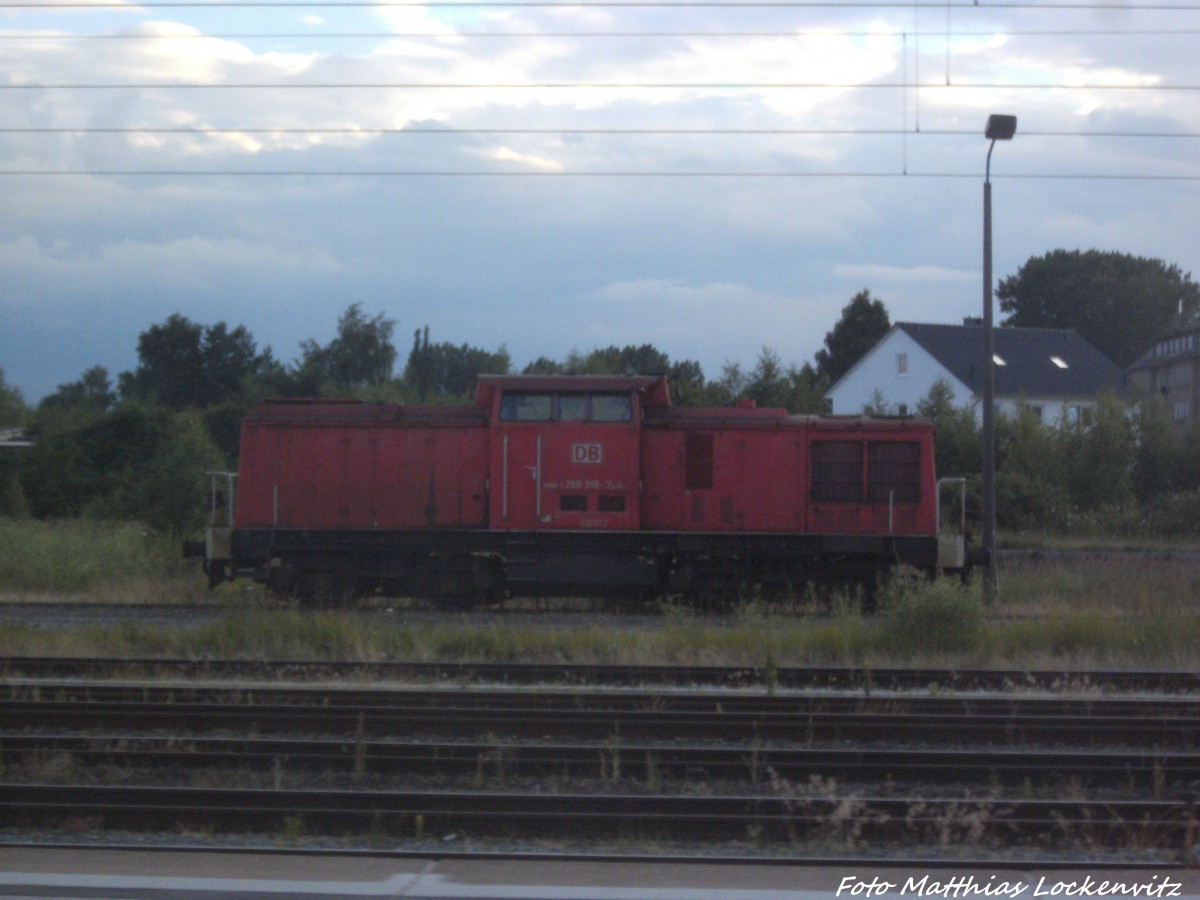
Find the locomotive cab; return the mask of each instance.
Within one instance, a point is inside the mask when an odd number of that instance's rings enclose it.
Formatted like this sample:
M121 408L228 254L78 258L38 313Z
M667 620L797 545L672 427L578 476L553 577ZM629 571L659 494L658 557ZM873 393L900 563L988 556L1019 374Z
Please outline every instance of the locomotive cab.
M489 408L492 423L490 524L496 530L586 529L591 530L634 530L640 526L640 455L643 403L649 391L649 403L664 402L665 386L662 380L600 377L481 377L478 401Z

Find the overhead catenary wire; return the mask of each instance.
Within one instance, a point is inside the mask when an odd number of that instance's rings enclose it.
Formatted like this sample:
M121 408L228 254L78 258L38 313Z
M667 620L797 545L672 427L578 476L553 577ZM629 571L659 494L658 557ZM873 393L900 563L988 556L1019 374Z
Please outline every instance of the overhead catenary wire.
M900 39L900 33L851 30L775 30L609 31L601 30L495 31L444 31L296 32L214 32L208 33L152 32L76 33L39 31L25 34L0 34L0 42L91 41L178 41L292 39L300 40L465 39L614 38L620 39L693 38L760 38L783 39L843 38ZM1200 35L1199 29L1015 29L1003 28L1003 35L1027 37L1187 37ZM995 36L997 29L982 30L957 30L948 35L950 39Z
M1006 83L958 82L949 86L938 84L919 85L908 81L888 82L653 82L379 82L178 82L78 82L56 83L24 82L0 84L0 91L45 90L80 91L121 90L249 91L260 90L550 90L904 90L916 88L926 91L1002 90L1022 91L1063 90L1200 92L1200 84L1102 83Z
M42 3L44 2L0 2L0 9L13 9L46 11L66 9L81 10L111 10L219 8L224 9L253 8L257 9L428 8L492 9L497 8L565 8L698 9L746 9L750 8L809 9L913 9L914 4L905 0L739 0L310 0L190 0L171 2L140 2L133 6L123 0L98 0L91 2ZM950 4L952 8L979 10L1067 11L1170 11L1191 12L1200 11L1200 4L1144 3L1136 5L1081 0L1077 2L1026 0L999 0L985 4L959 1ZM945 9L945 3L915 3L916 8Z
M0 133L21 134L164 134L194 136L233 134L278 135L442 135L447 136L490 135L705 136L897 136L907 132L901 128L841 128L605 128L549 127L527 128L497 127L434 127L424 126L375 128L350 126L340 127L288 127L130 126L116 127L94 126L0 126ZM1200 132L1079 131L1023 130L1022 137L1200 139ZM974 129L908 129L907 133L928 136L978 136Z
M298 170L269 170L200 169L194 170L113 169L74 169L68 170L0 169L0 178L13 176L76 177L262 178L506 178L559 179L593 178L630 179L958 179L979 180L977 172L863 171L621 171L475 170ZM1200 182L1200 174L1052 173L1006 173L1005 179L1029 181L1119 181L1142 182ZM992 181L1001 180L993 174Z

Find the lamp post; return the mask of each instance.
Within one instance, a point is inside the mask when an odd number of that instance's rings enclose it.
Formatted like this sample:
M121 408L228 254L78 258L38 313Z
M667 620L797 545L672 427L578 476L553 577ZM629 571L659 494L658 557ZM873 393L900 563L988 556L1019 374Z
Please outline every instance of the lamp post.
M990 167L992 154L997 140L1012 140L1018 123L1015 116L993 114L988 117L985 136L990 142L985 171L984 193L983 258L983 319L982 454L982 534L984 562L983 600L986 605L994 602L997 588L995 564L996 524L995 462L993 300L991 196Z

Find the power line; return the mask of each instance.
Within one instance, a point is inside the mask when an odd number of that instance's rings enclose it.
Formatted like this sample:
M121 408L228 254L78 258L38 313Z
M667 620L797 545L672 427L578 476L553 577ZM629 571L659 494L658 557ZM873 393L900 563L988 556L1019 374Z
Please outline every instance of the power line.
M446 136L501 135L680 136L894 136L905 135L946 136L978 136L978 130L955 129L847 128L636 128L580 128L576 127L494 128L430 127L426 126L374 128L344 127L107 127L88 126L36 127L15 126L0 128L2 134L166 134L188 136L239 134L272 135L442 135ZM1190 139L1200 138L1200 132L1076 131L1022 130L1022 137Z
M601 178L624 179L852 179L962 179L979 180L979 173L951 172L847 171L806 172L798 171L701 171L688 172L666 170L652 171L504 171L470 170L434 171L426 170L140 170L136 169L88 170L45 170L12 169L0 171L0 177L153 177L176 178L184 177L215 178L219 177L282 178L524 178L551 179ZM1183 175L1101 173L1016 173L991 177L1015 180L1169 182L1200 182L1200 174Z
M252 32L189 34L170 33L148 34L125 33L93 34L63 33L0 34L0 42L27 42L53 40L112 41L296 39L314 40L337 39L456 39L605 38L783 38L807 39L826 37L877 38L890 37L901 39L901 33L888 34L875 31L820 31L516 31L494 32L461 31L457 32ZM1073 29L1040 29L1030 30L993 29L973 31L926 32L929 36L947 39L977 37L994 37L999 31L1006 36L1134 37L1138 36L1187 37L1200 34L1200 29L1121 29L1117 30Z
M969 89L1025 91L1029 90L1160 91L1187 92L1200 90L1200 84L1119 84L1085 83L1074 84L1017 82L1011 83L956 82L952 84L901 82L528 82L378 82L356 83L314 82L233 83L160 82L104 83L37 83L31 82L0 84L0 90L14 91L29 90L219 90L459 90L715 90L918 89L925 92Z
M211 8L229 9L234 8L320 8L463 8L569 8L588 7L649 9L692 8L714 8L737 9L752 8L921 9L944 11L948 8L978 11L1008 9L1057 11L1068 10L1095 11L1175 11L1192 12L1200 9L1196 4L1145 3L1135 6L1119 3L1073 2L1026 0L1001 0L984 3L955 1L935 3L927 2L912 3L901 0L745 0L427 0L317 0L310 2L295 0L233 0L181 0L177 2L155 2L136 3L136 9ZM0 9L28 9L42 11L66 9L94 10L101 9L130 9L130 5L122 0L98 0L94 2L41 3L37 2L0 2Z

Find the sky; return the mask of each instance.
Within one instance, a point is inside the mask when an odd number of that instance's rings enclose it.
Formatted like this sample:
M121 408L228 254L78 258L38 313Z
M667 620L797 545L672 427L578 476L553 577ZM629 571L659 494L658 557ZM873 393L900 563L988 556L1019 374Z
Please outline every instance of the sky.
M866 287L896 321L953 322L981 314L982 188L989 145L982 132L990 112L1018 116L1018 134L992 155L995 275L1009 277L1029 258L1060 248L1111 250L1164 260L1200 277L1200 6L1187 1L1021 0L929 3L679 0L373 2L30 0L0 7L0 369L31 403L99 364L115 374L135 368L137 335L177 312L200 324L244 325L285 364L308 338L327 343L349 304L394 320L402 365L415 330L429 325L431 340L509 351L515 366L606 346L651 343L677 360L696 359L711 379L732 361L750 369L764 347L797 366L811 360L852 296Z

